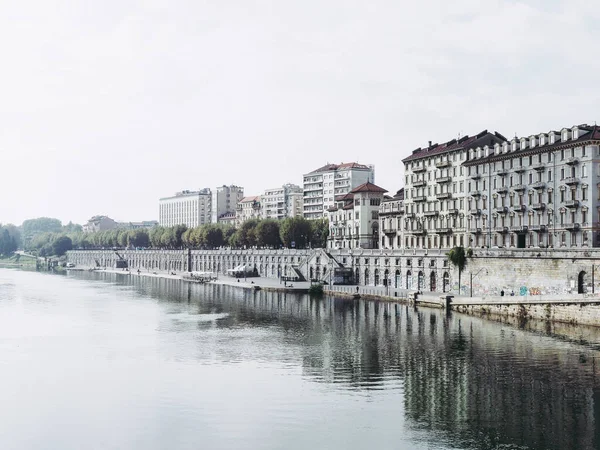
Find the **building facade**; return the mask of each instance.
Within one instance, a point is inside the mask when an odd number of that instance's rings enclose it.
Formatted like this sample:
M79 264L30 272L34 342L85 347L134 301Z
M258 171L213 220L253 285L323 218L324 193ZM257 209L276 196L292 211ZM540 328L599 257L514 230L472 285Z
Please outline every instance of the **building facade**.
M260 196L251 196L249 197L245 197L240 200L237 205L236 212L236 225L239 226L244 222L248 220L255 219L260 219L262 214L261 205L261 200Z
M379 210L386 190L369 182L366 182L344 195L336 197L336 205L328 209L328 215L330 231L327 247L331 249L337 248L344 249L360 248L367 249L378 248L379 236Z
M403 243L404 209L404 189L401 189L392 197L385 196L379 209L379 226L380 248L385 249L397 249L402 248Z
M210 189L206 188L198 191L193 191L185 190L177 193L173 196L159 199L159 225L168 227L182 224L188 227L197 227L211 222L211 211L212 197Z
M214 224L219 222L219 218L228 213L236 213L238 203L244 196L244 189L241 187L233 185L228 186L224 185L216 188L212 193L212 203L211 220Z
M118 222L118 228L122 228L130 230L143 229L149 229L159 225L159 222L155 220L149 220L151 221L131 222Z
M455 246L473 247L523 248L600 247L598 202L600 198L600 130L597 126L581 125L508 140L501 135L485 131L475 136L415 150L405 161L405 192L402 227L395 231L395 241L400 235L403 248L451 248Z
M87 224L84 224L82 228L84 232L96 232L109 230L116 229L118 226L117 222L107 216L101 215L97 215L88 220Z
M262 218L280 220L289 217L302 217L302 205L303 189L297 185L291 184L286 184L280 187L266 190L261 196Z
M316 219L327 217L327 211L335 205L336 197L347 194L355 188L367 182L374 183L374 165L364 165L353 162L354 163L328 164L309 173L303 176L303 214L306 219Z

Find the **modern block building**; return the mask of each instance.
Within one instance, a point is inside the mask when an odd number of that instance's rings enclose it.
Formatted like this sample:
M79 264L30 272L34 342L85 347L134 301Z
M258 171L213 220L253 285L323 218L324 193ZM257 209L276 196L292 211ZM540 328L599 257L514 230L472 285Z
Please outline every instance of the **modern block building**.
M244 191L243 187L232 185L228 186L224 185L216 188L212 193L212 202L211 221L214 223L218 223L220 217L230 213L236 213L238 203L244 196Z
M211 222L211 213L212 197L210 189L206 188L198 191L185 190L177 193L173 196L159 199L159 224L162 226L171 226L183 224L191 228L207 224Z
M401 236L401 248L450 248L454 246L515 248L538 247L585 247L600 246L598 202L600 198L599 186L600 158L600 127L580 125L508 140L498 133L483 132L473 137L466 136L460 139L415 150L412 155L405 159L405 196L403 202L403 218L400 229L396 230L391 248L398 248L398 236Z
M330 231L327 248L358 248L369 249L378 248L379 236L379 210L386 190L369 182L367 182L350 191L349 193L336 197L336 205L328 209L328 215Z
M297 185L291 184L286 184L280 187L265 190L261 196L262 218L269 219L275 219L280 220L289 217L302 217L303 213L302 208L303 189Z
M374 165L364 165L353 162L352 163L332 164L328 164L309 173L303 176L303 214L306 219L316 219L327 217L327 213L328 209L334 206L336 201L336 197L347 194L355 188L367 182L374 183Z

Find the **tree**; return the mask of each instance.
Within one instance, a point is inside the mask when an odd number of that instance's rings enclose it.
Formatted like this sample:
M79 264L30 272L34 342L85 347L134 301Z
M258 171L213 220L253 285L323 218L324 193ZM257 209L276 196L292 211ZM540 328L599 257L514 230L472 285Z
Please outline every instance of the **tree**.
M279 248L281 246L280 229L279 222L272 219L268 219L259 221L255 229L256 243L258 246L263 247Z
M282 221L280 227L280 237L285 247L291 248L293 242L295 248L305 248L308 244L311 232L311 229L309 221L300 217L294 218L287 218Z
M326 248L327 244L327 239L329 235L329 223L328 219L319 219L315 220L310 220L310 231L311 229L310 238L310 243L313 248Z
M187 226L185 225L176 225L173 227L173 234L174 238L173 247L176 248L182 248L183 246L183 241L182 237L186 230L187 230Z
M149 235L150 239L151 246L155 248L160 248L161 246L162 239L162 235L164 231L164 227L158 226L151 228Z
M10 233L8 228L0 226L0 254L7 256L12 254L17 248L17 244L14 237Z
M52 244L52 252L54 255L61 256L65 254L68 251L72 249L72 240L68 237L63 235L54 240Z
M202 232L203 240L209 248L217 248L223 246L224 242L223 233L222 228L216 225L208 225L203 228Z
M238 245L241 246L252 247L256 245L256 238L255 229L259 221L255 219L251 219L242 223L238 231L238 238L237 236Z
M24 242L26 246L32 238L37 234L49 232L54 233L58 233L62 231L62 224L60 220L53 218L41 217L34 219L29 219L24 221L21 226Z
M448 258L451 263L457 268L459 272L458 281L458 291L460 295L461 280L461 276L462 272L466 266L467 262L467 258L464 247L460 246L459 247L455 247L450 250L448 254Z
M128 236L128 245L137 248L145 248L149 247L150 242L148 230L144 229L137 229L129 231Z

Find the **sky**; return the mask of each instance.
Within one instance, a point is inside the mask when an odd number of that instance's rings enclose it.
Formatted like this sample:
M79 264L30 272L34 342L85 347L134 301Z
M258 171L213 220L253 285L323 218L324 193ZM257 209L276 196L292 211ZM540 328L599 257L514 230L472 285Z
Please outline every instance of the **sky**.
M84 224L92 215L103 214L120 221L158 220L158 199L182 190L233 184L243 186L247 196L287 183L302 184L302 175L325 164L355 161L375 165L375 183L393 192L402 187L403 160L413 149L484 130L497 131L508 137L523 136L599 120L600 8L588 0L477 1L323 0L61 1L0 1L0 223L21 223L24 219L46 216Z

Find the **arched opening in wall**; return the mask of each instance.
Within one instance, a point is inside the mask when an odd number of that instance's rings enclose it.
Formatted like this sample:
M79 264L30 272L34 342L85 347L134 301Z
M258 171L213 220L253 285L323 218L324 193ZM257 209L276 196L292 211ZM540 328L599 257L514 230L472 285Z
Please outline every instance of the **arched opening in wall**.
M259 275L261 275L262 277L263 271L263 266L261 263L259 266Z
M418 290L421 291L424 287L424 273L421 271L419 271L418 274Z
M401 286L401 275L400 270L396 270L395 275L395 283L394 287L396 288L400 288Z
M359 268L356 268L355 271L355 279L354 281L356 285L360 284L360 272Z
M321 275L320 277L321 271L319 266L317 266L316 271L316 279L319 280L321 279Z
M448 272L444 272L443 277L443 292L447 292L449 288L449 274Z
M585 279L586 273L585 271L581 271L578 276L578 293L581 294L585 293L585 284L586 280Z
M309 272L309 276L310 280L313 280L314 278L314 269L311 265Z
M412 275L410 269L406 274L406 286L408 290L412 289Z
M390 283L389 275L389 271L387 268L384 273L384 278L383 282L384 286L388 286Z
M367 267L364 272L364 284L367 285L369 284L369 270Z
M436 290L436 274L435 272L431 272L430 277L430 291L433 292Z
M377 286L380 284L380 280L379 269L375 269L374 272L374 285Z

